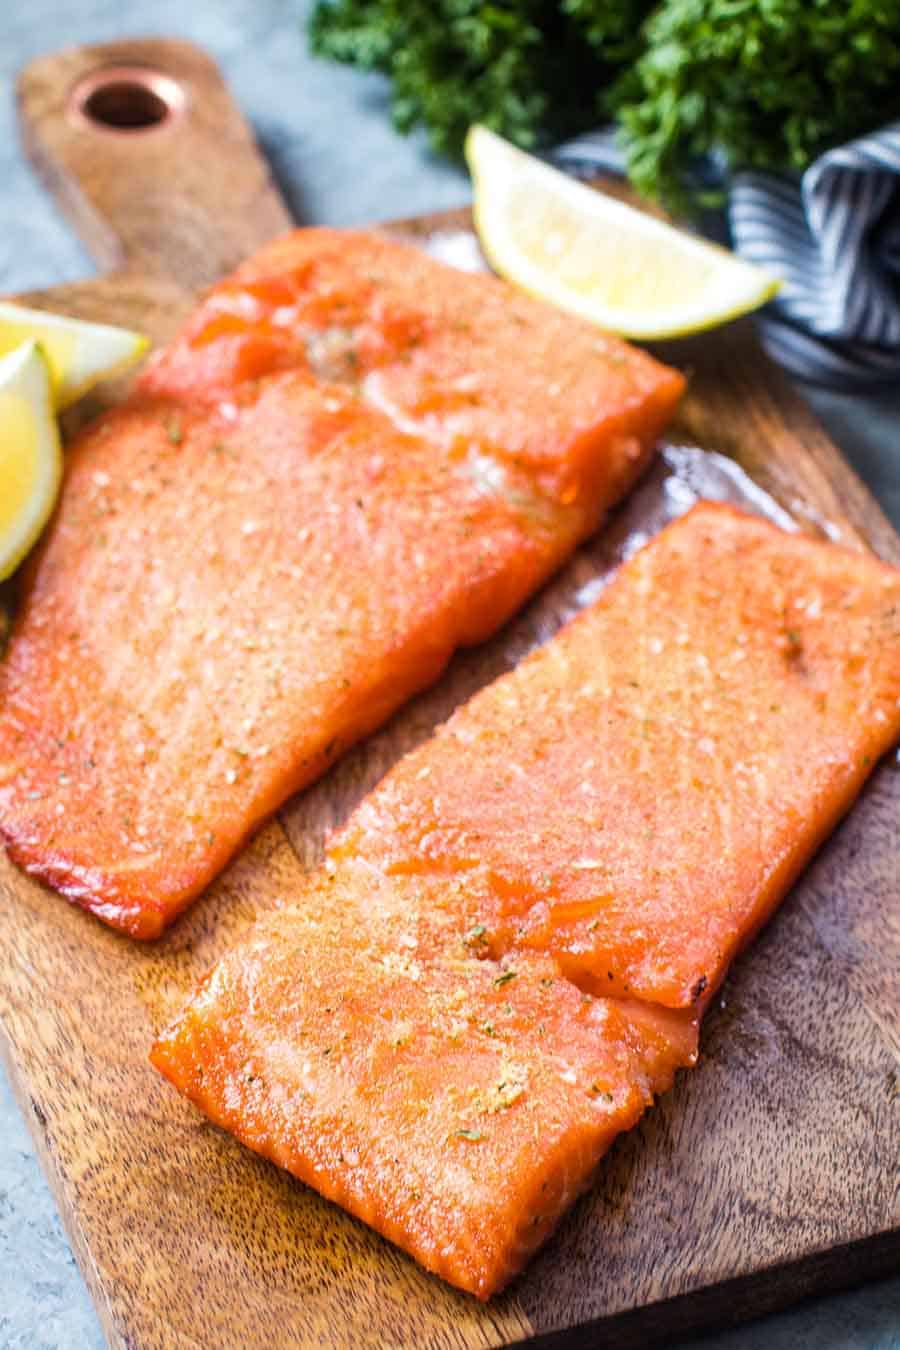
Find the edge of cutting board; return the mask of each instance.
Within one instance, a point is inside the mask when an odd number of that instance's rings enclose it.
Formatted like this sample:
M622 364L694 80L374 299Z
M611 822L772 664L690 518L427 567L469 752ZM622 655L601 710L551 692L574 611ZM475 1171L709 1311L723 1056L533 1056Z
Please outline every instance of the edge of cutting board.
M728 985L731 1010L713 1015L704 1039L705 1076L686 1079L610 1154L601 1182L512 1289L485 1309L448 1289L352 1220L206 1125L149 1074L137 1073L102 1020L113 1018L100 977L124 982L143 1045L193 977L296 870L314 859L324 830L410 741L509 655L510 629L486 647L458 658L442 682L278 815L161 945L135 949L18 873L0 856L0 898L17 916L0 937L0 1002L11 1078L111 1345L247 1344L253 1325L267 1344L347 1343L363 1329L384 1344L446 1345L472 1347L534 1338L548 1347L596 1334L620 1350L758 1315L801 1297L889 1271L900 1257L900 1218L880 1196L869 1198L869 1221L843 1223L840 1243L817 1247L814 1202L792 1260L780 1264L760 1246L752 1273L735 1276L742 1252L715 1250L716 1279L705 1287L669 1268L661 1248L636 1276L648 1292L645 1304L629 1309L627 1280L604 1314L589 1284L597 1265L596 1235L614 1213L647 1203L662 1164L699 1127L711 1099L730 1107L713 1089L741 1054L754 1091L753 1018L773 1026L804 1027L810 1038L802 1048L824 1077L803 1087L767 1083L769 1116L808 1132L829 1106L832 1084L860 1082L874 1094L899 1052L883 1022L894 959L883 930L881 906L900 877L889 852L900 776L887 764ZM210 60L188 44L156 39L75 49L34 63L20 81L20 112L34 161L101 263L119 273L30 295L31 300L88 317L146 327L163 339L183 313L190 294L290 222L251 136ZM691 387L675 434L730 454L807 529L837 531L845 543L900 560L900 542L882 512L782 375L763 357L748 320L661 350L662 356L692 369ZM125 140L91 138L67 117L67 101L76 82L99 65L157 65L191 85L191 109L216 108L216 117L178 125L140 144L141 210L121 184L130 167ZM698 1243L749 1242L760 1226L743 1211L706 1212L686 1155L687 1176L671 1182L683 1224L709 1225ZM827 1054L828 1030L816 1041L822 1010L804 998L804 971L828 970L841 999L825 1011L838 1018L866 1072ZM227 1236L221 1196L234 1206L232 1265L224 1272L197 1248L204 1216ZM467 211L392 223L389 232L418 240L470 227ZM769 1128L752 1092L729 1103L747 1148ZM150 1165L146 1195L188 1232L167 1229L165 1212L142 1220L128 1182ZM874 1154L824 1160L865 1191ZM301 1323L277 1298L291 1277L306 1300ZM174 1172L166 1181L167 1145L207 1170ZM885 1157L900 1137L879 1097ZM851 889L858 903L848 935L838 901ZM790 952L793 980L785 991L773 961ZM247 1320L243 1304L256 1295L260 1321ZM642 1263L636 1260L614 1253L627 1273ZM743 1043L728 1042L729 1023L740 1027ZM138 1084L146 1099L116 1096ZM197 173L201 145L211 169Z

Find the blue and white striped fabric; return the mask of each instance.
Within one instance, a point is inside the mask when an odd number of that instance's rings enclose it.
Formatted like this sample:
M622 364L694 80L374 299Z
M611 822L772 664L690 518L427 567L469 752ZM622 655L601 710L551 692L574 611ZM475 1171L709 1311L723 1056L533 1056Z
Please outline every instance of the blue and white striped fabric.
M771 354L794 374L819 383L846 388L879 383L900 384L900 122L825 153L800 177L748 171L735 174L729 186L728 217L735 251L784 279L781 291L760 320L764 340ZM593 172L621 172L623 162L612 132L605 130L570 141L552 157L559 166L583 175Z
M622 174L624 170L624 157L616 141L615 127L606 127L582 135L558 147L549 157L555 165L579 177L589 177L593 174Z

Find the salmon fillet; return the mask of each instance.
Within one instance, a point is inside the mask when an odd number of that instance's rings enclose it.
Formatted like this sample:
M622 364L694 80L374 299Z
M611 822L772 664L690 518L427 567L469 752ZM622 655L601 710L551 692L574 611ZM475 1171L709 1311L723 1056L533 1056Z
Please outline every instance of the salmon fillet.
M61 506L25 582L23 601L0 672L0 828L15 861L97 915L138 938L153 938L211 880L263 819L440 672L457 646L484 640L566 558L633 482L683 387L682 377L614 339L516 296L490 277L468 277L372 235L311 229L272 246L214 292L170 349L161 352L126 402L87 429L69 450ZM423 414L425 402L458 399L463 412ZM536 370L527 410L521 370ZM579 398L567 412L563 393L544 395L555 384Z
M530 953L504 963L478 958L478 941L453 912L428 904L411 878L387 880L358 861L311 880L298 906L269 915L210 973L184 1014L153 1048L153 1063L219 1125L382 1233L448 1281L486 1299L517 1272L590 1180L593 1167L618 1133L634 1124L655 1094L666 1089L694 1038L678 1016L641 1008L633 1019L626 1003L588 996L560 977L554 961Z
M596 603L510 673L478 693L427 742L400 761L331 841L326 861L288 908L264 919L215 969L151 1054L156 1067L217 1123L383 1233L445 1279L485 1299L516 1273L590 1178L605 1149L695 1057L699 1016L735 953L769 915L799 870L850 805L875 762L900 736L900 573L874 559L791 534L727 507L703 503L626 563Z
M586 985L683 1009L716 987L737 950L773 909L809 858L851 804L870 768L900 734L900 583L897 571L871 558L787 533L725 505L698 505L627 563L601 600L511 674L482 690L422 747L405 757L364 802L332 846L332 856L362 855L389 873L461 875L482 896L480 915L493 953L515 946L553 951L571 977Z
M545 493L564 503L600 494L608 505L611 479L632 478L634 465L669 418L684 386L682 377L619 340L519 292L494 277L449 269L420 252L373 233L314 228L291 233L254 256L230 279L215 288L175 342L149 367L142 384L152 392L217 401L236 384L277 371L303 369L322 381L352 382L399 427L446 451L476 446L483 454L525 471Z

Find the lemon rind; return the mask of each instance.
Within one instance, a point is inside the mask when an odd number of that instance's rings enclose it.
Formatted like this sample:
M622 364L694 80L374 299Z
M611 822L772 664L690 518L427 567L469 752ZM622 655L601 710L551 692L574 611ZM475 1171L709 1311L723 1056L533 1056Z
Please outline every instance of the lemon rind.
M496 271L531 294L623 336L645 340L663 340L701 332L753 311L773 297L780 285L779 279L740 259L714 243L694 237L629 205L594 191L503 141L488 129L478 126L470 129L465 146L475 188L473 217L483 251ZM612 306L555 278L549 270L530 262L519 246L503 206L510 187L518 176L519 188L527 177L538 184L546 183L552 195L572 204L574 214L581 219L595 219L609 227L612 221L650 241L655 240L675 258L692 255L705 261L716 258L715 276L729 280L721 305L706 299L659 311Z
M63 377L52 386L54 406L59 410L69 407L99 382L116 377L132 367L148 351L149 339L136 331L112 325L77 319L49 311L37 310L9 301L0 301L0 326L4 321L24 327L33 326L36 340L40 343L40 330L69 334L74 341L73 360ZM87 352L94 353L88 360Z

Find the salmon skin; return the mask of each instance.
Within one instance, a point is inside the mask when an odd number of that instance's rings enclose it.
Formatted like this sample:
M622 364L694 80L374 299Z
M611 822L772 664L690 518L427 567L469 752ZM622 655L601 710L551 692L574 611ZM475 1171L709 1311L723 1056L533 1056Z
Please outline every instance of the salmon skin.
M15 861L106 921L139 938L154 938L222 867L263 819L440 672L457 646L484 640L566 558L638 476L683 387L681 376L613 338L516 295L493 278L460 274L412 250L365 233L301 230L265 250L209 296L182 335L150 364L129 400L89 427L69 450L61 506L25 582L23 601L0 673L0 827Z
M154 1064L213 1120L370 1224L450 1282L484 1299L513 1277L589 1179L606 1148L695 1057L699 1017L733 956L771 912L805 862L851 804L873 765L900 735L900 573L866 556L790 534L725 506L702 503L627 562L595 604L510 673L476 694L427 742L399 762L330 842L326 862L288 909L266 918L215 968L151 1054Z

